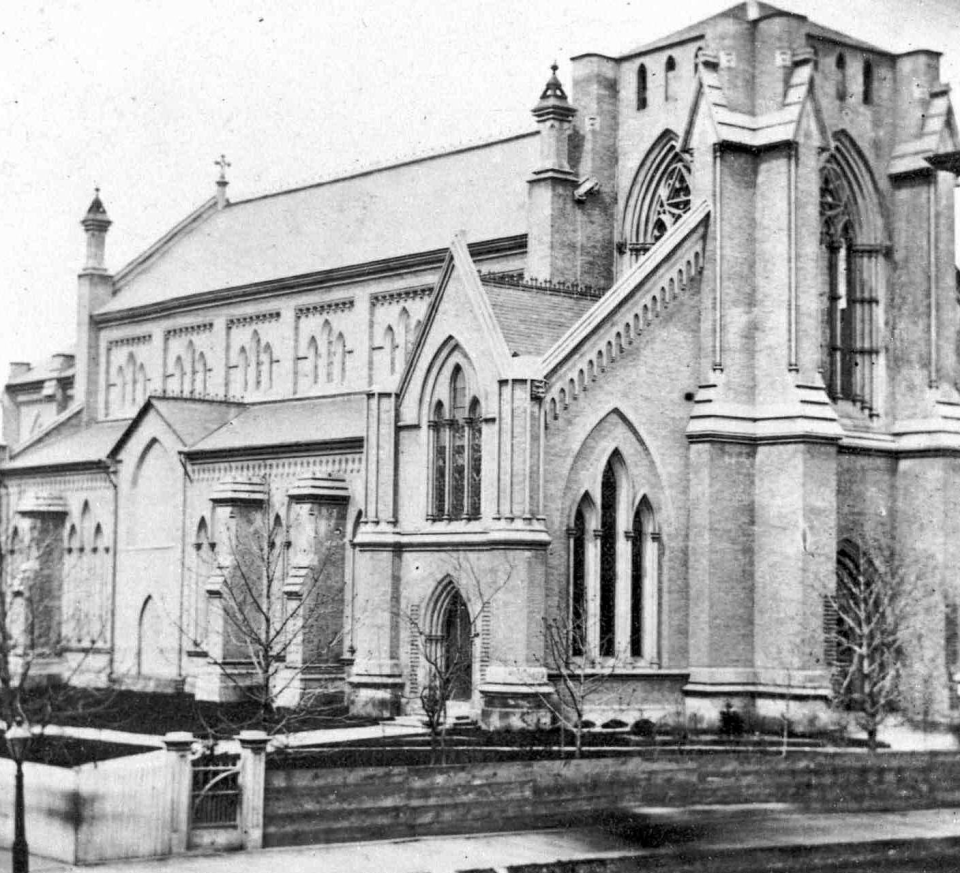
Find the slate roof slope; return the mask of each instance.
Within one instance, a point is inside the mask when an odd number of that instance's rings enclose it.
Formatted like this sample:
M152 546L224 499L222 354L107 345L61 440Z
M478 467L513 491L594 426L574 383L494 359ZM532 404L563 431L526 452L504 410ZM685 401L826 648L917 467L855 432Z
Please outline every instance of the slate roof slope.
M620 58L626 58L690 40L703 35L707 26L713 22L725 18L733 18L745 21L761 19L773 15L786 15L797 18L806 18L802 14L785 10L763 2L756 3L756 15L751 15L748 2L742 2L714 15L665 36L641 45L621 54ZM889 51L827 27L808 20L807 31L809 35L843 43L849 46L889 55Z
M464 229L471 242L526 234L527 177L537 164L539 144L536 131L505 139L232 204L189 229L136 271L99 313L107 313L203 292L364 263L402 255L444 249L455 232Z
M95 462L106 458L115 444L130 424L128 420L97 422L80 429L72 429L62 433L54 432L49 438L28 447L14 456L3 468L4 472L37 467L78 464Z
M361 438L364 434L365 414L365 393L340 396L277 401L250 405L241 413L192 447L188 453L215 452Z
M594 298L577 296L484 281L484 289L511 354L540 356L548 350L598 301Z
M248 408L242 403L212 402L207 400L186 398L153 398L151 402L157 411L188 447L198 442L218 429Z

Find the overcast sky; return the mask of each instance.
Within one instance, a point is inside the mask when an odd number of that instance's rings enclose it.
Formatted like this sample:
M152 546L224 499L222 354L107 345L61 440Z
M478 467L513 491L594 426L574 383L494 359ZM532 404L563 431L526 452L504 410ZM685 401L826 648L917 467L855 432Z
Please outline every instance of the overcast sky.
M74 343L76 281L84 246L80 220L98 184L113 224L107 239L107 263L114 272L215 192L215 160L223 151L231 163L229 196L236 200L447 147L532 129L530 111L556 57L563 81L569 82L569 57L586 50L618 54L733 5L723 0L582 0L456 0L302 0L270 3L235 0L50 2L6 0L0 26L0 305L0 380L6 377L9 360L37 361ZM960 82L960 0L783 0L777 5L898 52L923 46L944 51L943 80Z

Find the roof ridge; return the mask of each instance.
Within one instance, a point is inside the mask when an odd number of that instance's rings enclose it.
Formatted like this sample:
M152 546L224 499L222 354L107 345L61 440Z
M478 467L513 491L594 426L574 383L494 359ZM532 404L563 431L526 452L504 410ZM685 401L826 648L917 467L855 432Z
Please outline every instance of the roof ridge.
M312 189L360 177L425 161L454 155L538 135L537 130L528 130L491 139L480 139L437 151L428 151L421 153L414 153L382 163L370 163L355 171L340 175L333 175L314 182L270 192L230 202L226 209L270 198Z

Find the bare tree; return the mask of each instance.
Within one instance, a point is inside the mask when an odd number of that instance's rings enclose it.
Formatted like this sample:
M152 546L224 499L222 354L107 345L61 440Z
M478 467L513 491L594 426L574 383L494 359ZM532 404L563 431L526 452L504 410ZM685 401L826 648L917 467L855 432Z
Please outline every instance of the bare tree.
M481 620L495 598L513 579L513 567L509 566L495 578L485 582L468 556L458 551L450 560L449 578L451 582L446 597L435 612L442 614L442 628L430 623L438 616L422 616L417 612L408 610L401 615L415 641L421 665L417 696L431 740L431 763L446 763L446 739L449 702L470 694L476 640L480 637Z
M268 500L250 511L231 512L229 522L221 526L222 539L207 566L196 568L201 597L216 605L191 629L180 627L196 648L206 651L207 659L234 693L230 696L253 709L251 720L272 733L288 730L308 717L343 712L343 694L336 678L342 670L344 587L344 518L341 508L315 505L299 514L294 542L288 539L288 528ZM235 730L246 725L229 718L223 725L211 726L211 733Z
M581 758L587 710L599 698L608 697L610 680L617 668L619 658L605 658L596 662L587 655L584 643L585 629L582 622L569 620L567 609L561 609L555 617L543 619L545 663L549 675L553 677L556 690L555 696L544 696L541 700L554 716L561 731L561 755L565 749L567 731L574 735L574 757Z
M826 598L827 641L834 670L833 680L836 703L852 714L858 726L866 732L870 750L876 750L878 729L890 714L903 708L906 698L903 680L905 667L921 658L925 647L924 618L931 608L944 608L943 601L922 561L907 563L882 544L872 542L869 553L850 543L844 543L838 554L836 590Z
M108 605L86 591L86 582L106 588L105 580L90 577L97 570L105 572L103 565L93 567L71 548L58 525L44 524L35 519L17 527L5 524L0 540L0 718L8 725L18 717L33 725L43 727L59 719L108 709L115 694L106 666L94 664L94 657L109 645ZM100 605L99 613L91 607L91 602ZM74 588L79 588L72 596L64 596Z

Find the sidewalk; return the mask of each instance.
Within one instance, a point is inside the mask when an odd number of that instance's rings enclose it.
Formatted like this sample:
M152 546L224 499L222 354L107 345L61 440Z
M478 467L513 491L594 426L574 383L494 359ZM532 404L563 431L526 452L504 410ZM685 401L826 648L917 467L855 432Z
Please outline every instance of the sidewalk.
M513 864L539 863L586 858L668 854L680 848L701 850L799 845L803 846L909 839L960 838L960 808L886 813L811 815L779 810L741 808L728 812L718 809L657 810L649 815L637 812L637 822L646 822L646 836L661 826L682 834L682 842L652 848L620 826L618 835L599 828L566 829L340 844L215 854L198 854L140 861L117 862L93 868L76 868L39 858L31 858L31 873L58 873L62 871L95 869L100 873L276 873L342 873L346 871L381 873L444 873L481 868L501 869ZM0 852L0 872L10 871L9 852Z

